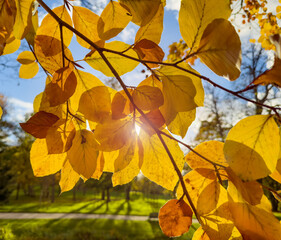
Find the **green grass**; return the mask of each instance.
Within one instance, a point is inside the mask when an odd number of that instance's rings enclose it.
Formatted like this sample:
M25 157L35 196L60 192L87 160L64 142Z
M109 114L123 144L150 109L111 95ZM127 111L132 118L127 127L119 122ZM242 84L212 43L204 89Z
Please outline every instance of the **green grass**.
M165 239L170 239L163 235L157 222L143 221L145 222L137 221L109 220L100 219L90 220L59 219L61 220L0 220L0 239L11 240L86 240L98 240L113 239L128 240L132 239L141 240L158 239L156 240ZM194 232L199 226L199 224L193 224L188 233L177 239L182 240L186 240L191 239Z
M124 200L114 200L108 203L106 201L96 200L76 202L58 201L54 203L43 203L41 204L36 201L30 202L17 201L6 204L0 206L0 212L38 212L55 213L53 212L62 213L67 213L71 212L80 213L110 214L119 215L140 215L147 216L153 212L158 212L161 206L165 204L166 200L160 199L156 201L150 200L139 199L135 200L132 200L128 202Z

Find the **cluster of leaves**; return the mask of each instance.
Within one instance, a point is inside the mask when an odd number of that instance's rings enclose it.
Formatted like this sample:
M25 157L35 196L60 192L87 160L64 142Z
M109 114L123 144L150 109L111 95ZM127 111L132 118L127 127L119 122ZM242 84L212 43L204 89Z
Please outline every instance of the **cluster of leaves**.
M277 107L262 105L273 113L265 116L252 116L242 120L230 130L225 143L214 141L202 143L194 149L173 137L171 133L184 137L188 128L195 118L196 108L203 105L204 95L202 80L207 81L227 92L250 102L255 102L214 83L208 78L199 74L185 61L195 56L219 76L224 76L232 81L240 77L241 45L239 37L231 23L227 20L232 12L228 0L182 0L179 15L179 23L181 34L189 49L188 55L176 61L163 61L164 53L158 45L160 41L163 27L164 4L161 0L143 1L128 0L110 1L100 16L83 7L72 6L70 2L65 0L63 5L52 10L41 0L36 0L48 13L38 28L36 11L32 0L19 1L7 0L1 2L1 26L3 38L3 53L8 46L11 35L18 39L26 38L32 52L21 52L17 60L21 63L20 76L28 78L32 77L38 72L38 63L47 74L45 90L34 99L34 115L25 123L20 124L22 128L37 139L32 146L30 156L33 171L36 176L45 176L61 171L60 187L62 192L72 189L80 177L85 181L90 178L100 179L102 172L113 172L112 181L114 186L130 182L140 171L151 180L169 190L174 190L178 182L177 195L179 200L171 200L162 208L159 214L160 225L164 233L170 236L178 236L188 231L194 213L202 227L194 235L193 239L278 239L281 234L281 224L272 214L270 205L263 193L262 186L256 181L269 175L280 182L281 167L279 126L280 118ZM117 91L105 85L93 75L81 70L77 60L87 62L91 67L107 76L116 78L123 90ZM152 73L137 86L126 86L120 76L135 69L140 63ZM139 28L133 45L118 41L107 42L122 32L129 22L135 23ZM90 51L83 59L74 59L68 47L74 34L79 44ZM193 170L183 177L181 173L185 160ZM191 150L185 159L179 143ZM265 73L267 79L271 79L271 74ZM136 126L140 126L140 132L136 132Z

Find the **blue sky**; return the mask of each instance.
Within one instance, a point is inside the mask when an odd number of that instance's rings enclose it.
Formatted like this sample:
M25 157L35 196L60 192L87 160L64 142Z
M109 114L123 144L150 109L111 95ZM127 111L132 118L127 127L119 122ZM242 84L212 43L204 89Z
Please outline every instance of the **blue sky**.
M18 79L18 69L12 70L8 69L0 73L0 92L8 97L10 104L13 106L10 111L10 116L17 121L23 121L23 117L26 112L32 112L32 103L35 96L44 90L45 79L46 77L45 73L41 71L32 79ZM164 29L160 45L166 54L168 52L169 46L173 42L177 41L181 38L177 18L180 5L180 0L167 0L167 3L164 18ZM138 27L131 22L115 40L120 40L129 43L133 43L134 38L137 31ZM213 80L218 81L228 87L230 87L230 85L226 79L217 76L202 64L201 65L198 60L195 68L200 71L201 74L209 77ZM132 85L144 79L144 75L140 73L142 67L138 67L136 70L123 76L126 83L131 83L127 85ZM74 36L70 47L75 59L82 59L87 54L87 50L79 46ZM254 37L259 33L244 26L239 33L242 39L242 42L247 42L250 38ZM103 81L107 78L100 73L99 73L92 70L86 63L82 63L86 70L91 72ZM17 52L8 56L11 61L15 61L20 51ZM94 0L101 6L105 6L107 0ZM274 10L278 0L270 0L271 4L270 7ZM54 1L48 0L46 2L50 7L54 7ZM195 132L199 125L198 121L193 124L197 126L193 129L189 130ZM241 18L237 15L236 23L241 22ZM41 20L45 13L43 12L39 15ZM100 9L93 9L99 14ZM56 1L57 7L60 1ZM77 6L80 2L76 0ZM194 133L189 134L194 136Z

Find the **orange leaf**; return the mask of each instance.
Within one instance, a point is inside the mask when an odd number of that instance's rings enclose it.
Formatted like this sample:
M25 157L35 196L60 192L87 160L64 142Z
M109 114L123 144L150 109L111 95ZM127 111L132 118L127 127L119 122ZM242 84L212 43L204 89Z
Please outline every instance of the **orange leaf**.
M187 204L182 200L173 199L169 201L160 209L159 214L159 224L164 234L170 237L175 237L180 236L188 231L192 223L192 215L193 213L191 209L188 204Z
M25 123L20 123L21 128L28 133L37 138L45 138L50 127L60 119L56 116L56 115L42 111L38 112L34 115Z

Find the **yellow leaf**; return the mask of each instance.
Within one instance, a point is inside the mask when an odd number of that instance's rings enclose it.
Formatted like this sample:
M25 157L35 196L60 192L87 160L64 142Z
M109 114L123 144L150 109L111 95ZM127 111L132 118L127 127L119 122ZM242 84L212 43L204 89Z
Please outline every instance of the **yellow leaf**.
M127 58L114 53L108 52L104 52L105 56L119 75L122 75L133 70L139 63L136 61L131 60ZM113 77L114 75L110 69L99 54L100 53L96 52L90 57L87 57L85 60L91 67L97 70L102 72L105 75L109 77ZM130 45L127 44L119 41L115 41L105 44L105 48L116 51L121 53L121 52L125 51L124 54L134 58L138 58L137 53L132 49L130 49Z
M161 81L162 79L163 85L164 105L160 109L166 121L166 124L169 125L173 121L176 116L178 112L183 112L190 111L194 109L199 106L203 106L204 96L204 92L200 78L194 76L181 70L176 69L172 67L164 67L159 70L160 76ZM187 65L183 63L181 66L186 67L186 69L190 71L194 71Z
M201 225L194 233L192 239L193 240L210 240L210 239L206 233L203 229Z
M104 157L102 152L99 152L98 158L97 161L97 166L95 171L91 177L91 178L99 180L102 175L104 169L105 163Z
M143 26L150 22L150 21L155 15L161 3L161 0L120 0L118 1L122 4L120 5L125 5L130 11L133 17L132 22L140 26Z
M35 113L26 123L20 123L21 128L33 136L37 138L45 138L47 134L47 132L52 125L56 123L59 119L56 115L42 111Z
M155 109L145 114L146 118L151 122L149 124L143 116L140 117L141 122L140 127L149 134L151 135L156 134L152 126L151 128L151 123L155 128L159 129L164 128L165 120L159 109Z
M51 107L59 105L65 102L74 94L77 84L77 80L76 76L71 68L67 67L57 70L54 74L51 82L46 85L45 89L45 93Z
M71 97L70 99L71 109L75 112L77 112L79 106L79 102L82 94L87 91L93 88L94 87L100 86L104 86L104 85L98 78L91 74L83 71L77 70L73 72L75 73L77 80L77 84L76 89L74 93Z
M27 34L25 36L26 41L32 46L34 47L34 42L36 34L38 27L38 10L34 15L33 14L29 23L28 21L28 27L26 28L27 32Z
M79 174L73 170L73 169L71 165L68 160L66 160L61 170L61 177L59 183L61 191L61 193L71 190L76 184L80 178Z
M199 153L199 154L215 163L222 165L226 167L228 166L228 165L225 159L223 150L224 144L225 143L213 140L211 141L203 142L194 148L194 152L191 151L186 155L185 159L189 166L194 169L199 168L206 168L214 170L214 165L208 162L204 159L203 159L195 153L195 152Z
M179 13L179 21L180 31L182 36L184 40L187 44L190 49L193 45L196 49L205 29L209 23L211 23L214 19L221 18L228 19L231 13L230 4L230 0L181 0L181 7Z
M91 177L95 171L97 166L97 161L99 153L97 149L98 149L98 144L92 132L87 130L81 130L76 132L74 139L73 139L71 148L68 150L67 155L68 158L70 163L73 168L73 170L87 179L91 178Z
M228 191L234 201L239 202L244 202L244 200L250 204L252 205L256 205L261 203L261 200L263 195L263 191L262 187L258 182L254 181L244 182L239 178L235 175L235 173L230 169L232 168L228 168L226 169L229 181L228 184Z
M115 119L120 119L125 117L131 113L133 112L133 106L128 97L124 91L125 90L121 90L114 95L111 106L112 114L112 118ZM128 89L129 92L132 96L133 90L129 89Z
M236 175L245 181L254 180L265 177L275 170L280 149L279 141L280 141L279 129L273 117L269 115L257 115L248 117L242 120L232 128L228 134L224 147L224 151L225 157L229 165Z
M25 65L33 63L36 60L34 54L30 51L25 51L21 52L18 56L17 61L22 64L26 64Z
M206 64L211 70L220 76L223 76L231 80L234 80L238 78L240 74L241 57L241 44L240 39L234 28L231 23L224 19L216 19L207 26L202 36L197 52L198 52L197 56L199 56L202 62Z
M72 144L72 141L75 135L75 129L74 125L72 121L66 121L65 119L61 119L58 121L48 129L46 137L46 141L49 155L50 154L57 154L65 152L69 150Z
M229 202L229 205L235 225L245 239L254 240L261 239L279 240L281 235L281 226L278 220L274 216L273 214L262 209L245 203L241 203Z
M11 37L10 35L9 39L7 39L5 48L4 49L2 56L3 55L7 55L13 53L18 50L21 44L21 41L19 39L15 39L15 37L13 36Z
M178 176L167 153L157 135L155 133L152 137L144 131L141 130L140 135L140 139L143 145L144 153L144 159L143 164L141 170L144 175L151 180L165 188L169 190L173 190L175 186L178 181ZM180 171L182 170L184 162L183 157L183 153L177 143L169 138L162 136L175 161Z
M130 13L117 2L111 1L110 1L101 14L101 15L98 21L97 28L98 33L100 38L103 40L108 40L118 35L128 24L131 21L132 17Z
M85 118L92 121L97 122L101 122L107 117L108 117L111 110L111 101L109 92L107 87L105 86L97 86L83 93L80 98L78 111L84 114Z
M193 213L189 205L182 200L181 200L174 199L170 200L160 209L159 214L159 224L164 234L168 236L169 237L175 237L180 236L188 231L192 223L192 217Z
M74 6L73 9L73 22L76 30L77 30L92 41L96 43L96 42L100 41L100 38L98 34L97 26L99 18L99 16L95 14L95 13L88 9L83 7ZM82 46L86 48L91 48L91 46L86 42L79 37L77 35L77 42Z
M64 49L64 53L67 59L64 59L64 65L63 62L61 50L61 42L58 40L49 36L37 35L35 41L34 46L34 50L38 60L43 68L51 74L65 66L71 67L73 68L72 64L70 64L70 61L74 61L71 53L69 49L67 48ZM50 40L54 46L53 47L51 52L48 50L46 46L49 46Z
M24 33L25 29L27 26L28 22L28 18L31 18L32 14L32 8L33 0L15 0L17 10L14 27L13 30L14 35L17 39L21 39L24 37Z
M117 150L121 148L129 142L133 132L135 128L133 121L131 119L117 120L113 120L109 118L101 124L98 124L94 132L96 138L100 145L100 150L105 151L112 151Z
M59 52L61 52L61 37L60 28L58 22L49 14L47 14L42 21L42 22L36 33L36 39L39 40L43 36L47 36L50 38L44 38L49 40L47 41L49 42L45 42L45 45L41 44L41 46L45 53L48 51L49 55L54 55L58 53L57 47L58 48L59 46ZM70 16L67 10L64 6L60 6L55 8L52 11L62 20L71 26L72 26L72 21ZM65 47L69 46L70 43L72 39L73 33L72 31L71 31L65 27L63 27L63 42ZM59 41L54 41L54 39L58 40Z
M274 64L272 68L266 71L258 77L253 81L253 84L257 85L262 84L260 85L275 84L280 87L281 87L281 70L280 72L281 66L281 59L277 58L275 58L275 60Z
M39 71L39 67L37 63L36 62L32 62L34 63L23 65L21 65L19 72L19 77L25 79L30 79L34 77L38 72Z
M162 104L163 106L164 100L163 95L160 89L156 87L147 86L143 85L144 86L138 86L134 91L132 95L134 103L141 109L145 111L150 111L160 107Z
M0 119L1 119L3 112L1 105L0 108Z
M281 129L280 132L280 148L279 155L275 171L269 176L274 179L276 181L280 183L281 183Z
M180 136L183 138L184 138L186 134L189 127L195 119L196 115L196 109L192 109L194 110L183 112L178 112L174 118L170 123L167 123L168 130L172 133Z
M32 165L33 172L36 177L41 177L53 174L57 172L62 168L64 163L66 159L66 153L58 154L48 154L47 144L45 139L36 139L31 148L30 155L31 167Z
M143 150L142 145L139 138L137 136L135 132L131 139L131 141L122 148L119 150L119 154L117 158L114 158L114 172L112 178L112 182L113 186L125 184L131 181L139 174L140 170L143 160Z
M163 30L163 24L164 12L164 8L163 3L161 3L158 8L157 12L151 20L145 25L140 27L137 33L136 32L135 41L136 43L143 39L146 39L154 42L157 44L159 44L161 39L161 37Z
M163 58L164 58L165 54L163 51L157 44L152 41L145 39L143 39L138 42L135 45L133 49L137 52L140 58L145 61L149 61L162 62ZM148 66L152 68L155 68L159 66L158 64L151 63L147 63Z

